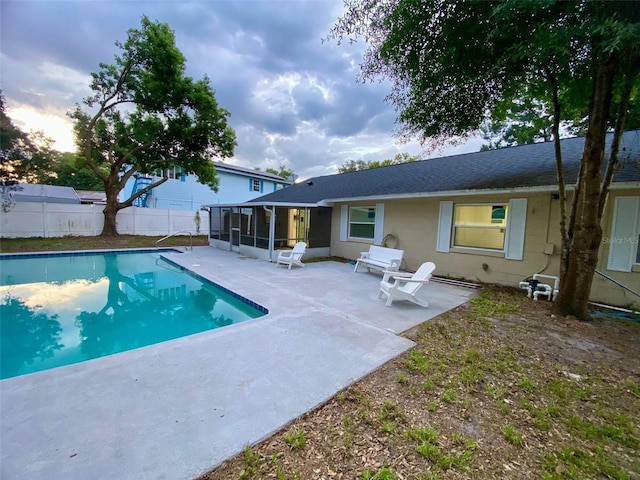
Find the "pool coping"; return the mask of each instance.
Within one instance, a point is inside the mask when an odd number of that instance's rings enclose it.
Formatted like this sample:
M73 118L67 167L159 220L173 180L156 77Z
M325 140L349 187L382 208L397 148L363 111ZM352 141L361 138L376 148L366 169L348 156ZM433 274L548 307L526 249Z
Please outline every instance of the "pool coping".
M80 250L64 251L21 252L9 253L0 253L0 260L4 259L19 258L47 257L64 256L85 256L108 253L119 253L123 254L132 253L147 253L160 252L183 253L183 251L173 247L164 247L159 249L146 247L148 248L113 249Z

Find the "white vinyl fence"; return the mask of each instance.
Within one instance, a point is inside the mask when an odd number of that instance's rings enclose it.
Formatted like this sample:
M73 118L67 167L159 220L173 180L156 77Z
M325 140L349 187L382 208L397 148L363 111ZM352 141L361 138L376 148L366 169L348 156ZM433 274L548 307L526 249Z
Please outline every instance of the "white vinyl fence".
M103 205L67 204L18 202L7 212L0 211L0 238L51 237L74 236L95 236L100 234L104 225ZM117 229L120 234L151 236L162 236L184 231L190 232L194 235L198 234L196 222L196 211L157 209L130 207L117 212ZM209 227L209 219L207 211L200 211L200 234L207 235Z

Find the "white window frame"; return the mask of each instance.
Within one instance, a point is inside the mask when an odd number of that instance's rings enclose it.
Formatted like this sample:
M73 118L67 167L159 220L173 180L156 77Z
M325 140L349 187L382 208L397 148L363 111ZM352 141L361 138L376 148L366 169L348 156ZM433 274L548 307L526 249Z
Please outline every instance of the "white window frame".
M503 252L505 259L514 260L523 260L524 254L524 244L526 229L527 198L521 198L519 199L511 199L508 203L507 223L505 233L504 249L502 250L477 248L473 247L462 247L453 245L453 224L454 202L450 201L444 201L440 202L440 208L437 238L437 252L449 253L453 247L458 251L462 250L484 252ZM505 204L501 202L478 202L478 205L492 205ZM475 205L468 203L463 203L466 205Z
M374 206L368 205L353 205L343 204L341 207L340 234L340 241L349 241L372 242L376 245L380 245L382 243L384 227L384 203L379 203ZM357 237L350 236L350 207L359 208L373 208L375 212L374 223L374 234L373 238Z
M640 237L640 196L620 196L615 199L612 223L610 235L603 238L603 242L609 243L609 252L607 266L607 270L629 272L634 270L640 263L638 262Z
M348 238L352 240L358 240L373 241L375 238L376 212L375 206L367 205L363 205L361 206L349 206L348 223ZM372 222L360 222L352 220L352 212L354 209L363 210L374 211L374 217ZM351 234L352 230L352 225L369 225L373 227L373 232L371 237L361 237L355 236Z
M483 225L457 225L455 222L455 218L456 208L461 207L486 207L490 206L493 207L498 205L507 207L507 212L509 212L508 204L502 203L454 203L453 208L453 216L451 242L451 246L454 248L465 248L477 250L484 250L494 252L504 252L506 245L506 230L508 218L508 213L503 224L498 225L489 224ZM480 228L487 229L504 230L503 237L502 248L478 247L480 246L460 245L456 245L456 230L458 227L469 228Z
M259 179L254 179L256 178L252 179L252 191L255 192L260 192L261 190L261 180Z

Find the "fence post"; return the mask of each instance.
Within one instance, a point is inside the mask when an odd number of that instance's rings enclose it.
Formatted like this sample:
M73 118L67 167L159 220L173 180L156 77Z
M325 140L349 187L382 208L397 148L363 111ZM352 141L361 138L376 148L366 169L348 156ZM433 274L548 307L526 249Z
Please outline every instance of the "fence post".
M96 215L96 210L95 205L93 202L91 205L91 216L92 228L93 236L97 236L97 221L95 217Z
M42 217L44 233L44 238L48 238L49 236L49 231L47 217L47 203L43 202L42 205Z

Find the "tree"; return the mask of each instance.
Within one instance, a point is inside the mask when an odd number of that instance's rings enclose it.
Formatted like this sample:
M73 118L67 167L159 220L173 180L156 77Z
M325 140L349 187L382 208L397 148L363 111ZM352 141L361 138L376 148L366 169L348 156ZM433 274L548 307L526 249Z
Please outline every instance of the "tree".
M348 161L342 164L338 169L338 173L343 173L363 170L388 166L411 162L418 160L417 157L409 155L409 154L405 152L394 155L396 156L392 159L387 159L380 161L370 161L366 162L363 160L353 161L355 160Z
M505 0L492 2L435 0L419 2L409 0L360 2L348 0L346 13L333 28L330 37L339 39L363 37L369 44L362 63L361 77L365 81L380 77L391 79L393 86L388 98L398 108L402 135L417 136L423 141L442 140L476 131L485 119L487 111L494 112L506 103L525 96L547 101L551 108L561 214L561 291L554 304L557 313L589 319L587 306L602 236L601 219L609 188L618 160L618 148L628 109L637 95L640 66L640 10L634 2ZM562 120L574 120L577 112L585 112L585 143L581 169L570 204L567 196L560 144L560 127ZM602 174L607 128L614 124L613 141L606 172Z
M523 98L512 101L504 108L493 112L492 117L484 124L480 126L483 136L490 143L482 145L482 150L486 150L533 143L552 140L553 115L549 114L550 109L546 103L534 98Z
M63 152L58 157L53 167L55 178L51 178L50 185L70 186L77 190L90 190L103 191L104 185L102 181L87 164L83 158L69 152Z
M288 169L284 164L280 164L279 170L277 170L273 168L267 168L265 171L281 177L286 179L293 178L294 173L293 170Z
M195 174L200 182L209 186L216 192L218 183L212 157L226 158L232 156L236 143L234 131L227 124L228 111L218 105L208 77L196 81L185 75L185 58L175 44L174 34L167 24L154 22L143 16L140 29L130 29L125 43L115 42L120 51L113 64L100 63L100 70L92 75L91 87L93 95L84 99L85 112L79 104L70 115L74 120L77 145L85 163L103 183L107 201L104 211L103 236L117 236L116 217L119 210L131 206L135 199L166 181L166 176L154 182L120 203L118 196L128 180L137 173L146 174L179 166L188 174Z
M0 90L0 180L3 184L19 182L26 183L48 183L54 175L52 167L60 154L52 148L53 140L47 137L40 131L26 133L14 125L10 118L5 113L5 98Z

